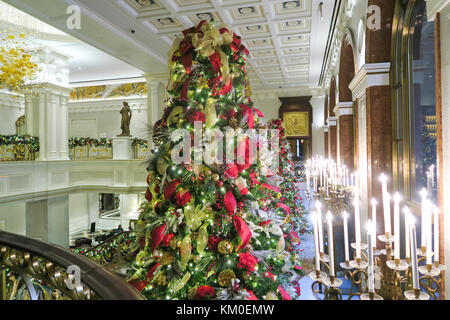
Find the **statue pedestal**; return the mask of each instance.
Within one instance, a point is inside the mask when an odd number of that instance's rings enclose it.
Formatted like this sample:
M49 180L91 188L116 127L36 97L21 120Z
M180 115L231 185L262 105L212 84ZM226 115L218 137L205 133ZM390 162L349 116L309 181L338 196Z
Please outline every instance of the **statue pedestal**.
M131 160L133 159L132 138L131 136L127 137L119 137L113 138L113 160Z

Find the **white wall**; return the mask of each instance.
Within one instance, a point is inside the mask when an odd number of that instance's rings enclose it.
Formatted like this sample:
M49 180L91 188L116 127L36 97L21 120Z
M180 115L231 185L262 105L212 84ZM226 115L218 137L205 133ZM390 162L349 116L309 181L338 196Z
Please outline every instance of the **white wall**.
M26 217L25 202L16 202L12 203L0 204L0 221L6 225L4 231L8 232L22 235L26 236Z
M98 112L69 113L69 124L71 120L96 120L98 137L105 135L109 138L115 137L121 133L121 114L117 111L102 111ZM130 125L130 129L131 135L135 138L146 138L147 128L147 110L133 110L133 113ZM72 137L72 133L70 131L68 136Z
M69 195L69 235L89 228L89 223L88 204L87 193L77 193Z
M0 92L0 135L9 135L16 134L15 122L18 118L24 114L24 102L23 98L19 98L12 95Z

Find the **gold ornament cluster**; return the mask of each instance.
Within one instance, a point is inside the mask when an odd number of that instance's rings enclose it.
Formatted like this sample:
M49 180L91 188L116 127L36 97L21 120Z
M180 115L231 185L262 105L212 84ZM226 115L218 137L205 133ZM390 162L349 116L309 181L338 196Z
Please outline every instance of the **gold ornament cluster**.
M227 270L224 270L220 273L218 278L218 282L221 287L231 287L232 285L232 280L236 278L236 277L235 273L231 270L229 269L225 269Z

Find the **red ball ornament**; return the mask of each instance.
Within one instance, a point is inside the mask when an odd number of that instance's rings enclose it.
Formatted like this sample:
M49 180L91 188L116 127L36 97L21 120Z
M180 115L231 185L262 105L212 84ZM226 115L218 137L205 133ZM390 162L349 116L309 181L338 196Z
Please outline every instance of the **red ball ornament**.
M217 183L218 186L221 187L223 186L224 182L221 180L220 179Z

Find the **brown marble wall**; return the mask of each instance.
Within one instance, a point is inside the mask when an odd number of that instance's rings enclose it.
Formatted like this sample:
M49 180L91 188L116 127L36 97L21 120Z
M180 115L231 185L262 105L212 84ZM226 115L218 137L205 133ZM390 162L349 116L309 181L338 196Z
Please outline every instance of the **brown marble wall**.
M328 158L329 154L328 139L328 132L324 132L325 149L325 158Z
M328 134L329 140L329 148L330 152L329 157L335 159L336 161L337 157L337 126L333 125L335 126L329 126L329 136Z
M379 176L383 173L392 176L392 129L391 106L391 101L390 86L378 86L376 87L370 87L366 90L367 96L367 127L368 177L368 199L375 198L380 202L382 198L381 185L379 181ZM377 220L384 221L382 210L378 210ZM388 186L388 191L392 193L392 182Z
M339 118L339 155L342 163L344 163L350 171L354 171L354 142L353 119L353 115L341 115Z
M328 116L331 117L335 117L334 109L336 105L336 80L334 76L331 80L330 87L330 98L328 108Z
M380 7L381 11L381 30L374 30L374 31L367 29L366 36L366 63L379 63L391 61L391 48L392 26L395 3L397 1L387 0L368 0L368 6L375 5ZM372 16L371 12L368 16Z

